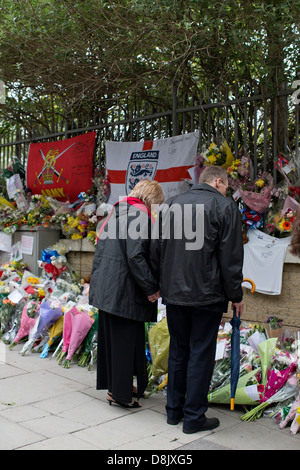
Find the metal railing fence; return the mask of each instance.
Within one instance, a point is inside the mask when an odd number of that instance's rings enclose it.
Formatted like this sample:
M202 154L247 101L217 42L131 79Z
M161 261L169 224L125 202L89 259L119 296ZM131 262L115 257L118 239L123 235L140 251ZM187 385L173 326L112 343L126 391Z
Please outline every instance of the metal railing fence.
M151 140L178 135L199 130L199 150L208 147L212 140L221 145L223 139L226 139L235 156L242 146L247 150L253 160L255 175L259 169L271 171L276 183L277 175L275 165L279 152L286 155L292 152L299 159L299 104L293 102L293 90L285 88L281 91L271 94L264 89L247 85L240 87L236 85L233 90L228 87L223 94L213 90L200 93L200 97L180 93L177 87L173 86L169 109L165 109L142 102L132 106L123 101L91 119L79 120L75 119L58 123L53 131L45 135L41 129L34 129L29 132L23 129L18 129L0 137L0 168L5 169L13 156L17 156L25 167L30 143L60 140L91 131L97 131L95 160L103 163L105 158L104 140L128 141Z

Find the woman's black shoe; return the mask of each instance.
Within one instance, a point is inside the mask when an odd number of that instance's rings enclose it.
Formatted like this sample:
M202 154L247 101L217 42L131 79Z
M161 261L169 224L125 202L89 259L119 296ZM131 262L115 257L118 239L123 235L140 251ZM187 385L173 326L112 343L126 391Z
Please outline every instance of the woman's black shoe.
M139 402L135 401L131 403L123 403L115 400L111 398L107 398L107 402L108 401L110 406L113 405L117 405L124 408L128 408L130 409L137 408L141 408L142 406Z

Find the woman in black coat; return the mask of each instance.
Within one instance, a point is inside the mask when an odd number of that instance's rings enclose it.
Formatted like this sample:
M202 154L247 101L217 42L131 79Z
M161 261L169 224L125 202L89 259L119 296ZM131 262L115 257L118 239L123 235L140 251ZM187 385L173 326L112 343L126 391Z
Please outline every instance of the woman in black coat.
M131 408L141 406L138 401L132 401L133 391L133 376L137 377L137 398L142 397L147 385L147 377L145 353L145 331L144 322L156 321L157 315L157 300L159 296L159 285L151 270L149 263L149 254L152 222L151 206L161 204L165 199L160 185L155 181L144 180L138 183L127 197L115 205L112 212L100 231L94 259L90 284L90 304L99 309L99 323L97 369L97 389L108 389L107 399L109 403Z

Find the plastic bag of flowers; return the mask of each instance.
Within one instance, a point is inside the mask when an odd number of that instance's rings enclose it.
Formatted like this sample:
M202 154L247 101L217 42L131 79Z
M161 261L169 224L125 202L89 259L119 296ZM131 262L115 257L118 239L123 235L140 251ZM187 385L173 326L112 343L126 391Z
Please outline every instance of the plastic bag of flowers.
M20 327L13 341L9 347L11 349L18 344L21 339L28 335L31 329L32 329L36 322L39 314L40 302L30 299L24 306L22 312L20 324Z
M22 298L15 307L15 310L10 323L10 328L1 338L4 343L10 345L13 341L20 327L20 325L21 317L24 306L27 302L26 298Z
M79 283L71 282L68 280L63 279L62 277L58 277L55 284L52 294L53 297L57 297L61 302L65 303L71 300L75 300L80 293L81 293L82 287Z
M248 412L241 416L242 421L253 421L261 417L265 408L274 403L280 403L291 398L296 397L299 392L296 374L292 375L284 385L275 393L266 400L261 402L261 403Z
M24 345L20 354L24 355L33 348L35 343L45 337L48 339L49 333L49 329L62 315L62 310L61 305L58 301L50 300L46 301L45 298L41 303L39 311L39 315L37 321L31 329L29 335L28 341Z
M64 319L63 315L50 327L49 332L49 336L48 340L43 347L43 348L40 355L41 358L45 358L48 357L48 354L52 345L54 345L56 341L60 339L62 335L63 331L63 327Z
M265 172L263 172L253 181L249 181L243 184L239 189L240 194L243 201L246 206L251 210L261 214L268 208L272 197L273 180L272 176Z
M213 141L207 150L203 153L203 157L206 165L210 165L221 166L226 169L232 165L233 161L233 156L231 151L226 140L225 139L219 148Z
M78 362L78 366L85 367L90 359L91 359L91 350L94 339L97 337L98 329L98 311L94 311L92 315L93 320L94 318L94 322L92 325L83 342L83 350L81 354L80 355Z
M288 424L292 422L290 429L291 434L296 434L298 431L300 427L300 423L298 422L299 412L298 410L300 405L300 391L297 396L292 402L287 415L283 418L279 425L279 429L284 429Z
M235 404L246 405L256 405L259 401L261 390L260 384L258 380L255 376L259 375L260 369L254 369L253 371L247 372L243 374L243 371L241 371L237 386L235 398ZM229 381L224 383L218 388L208 394L208 401L211 403L220 403L229 404L231 399L231 391L230 378ZM244 368L244 372L247 370Z
M299 391L295 371L297 367L297 354L290 354L286 351L276 349L276 338L272 338L260 344L259 347L262 369L262 385L264 385L264 389L260 399L260 404L255 408L244 415L243 414L242 420L255 420L261 416L265 408L271 404L281 403L291 398L296 396Z
M165 316L161 321L155 324L149 331L148 335L149 339L149 343L152 359L152 380L154 381L163 375L168 371L168 365L169 349L170 339L169 332L167 324L167 320Z
M67 354L66 359L63 364L63 368L69 368L71 360L78 347L80 346L91 328L95 320L90 315L88 311L84 311L82 312L78 311L76 307L74 307L69 311L68 320L68 334L66 337L67 340L66 343L64 341L64 349Z

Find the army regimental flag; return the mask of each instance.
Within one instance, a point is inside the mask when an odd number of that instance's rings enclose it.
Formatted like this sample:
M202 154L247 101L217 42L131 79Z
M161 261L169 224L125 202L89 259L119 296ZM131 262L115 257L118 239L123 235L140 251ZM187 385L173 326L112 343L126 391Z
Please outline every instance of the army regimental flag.
M26 172L26 183L29 190L34 194L40 194L52 197L59 200L74 202L80 193L88 191L92 186L94 149L95 145L96 132L90 132L75 137L59 141L52 142L34 143L30 144Z

